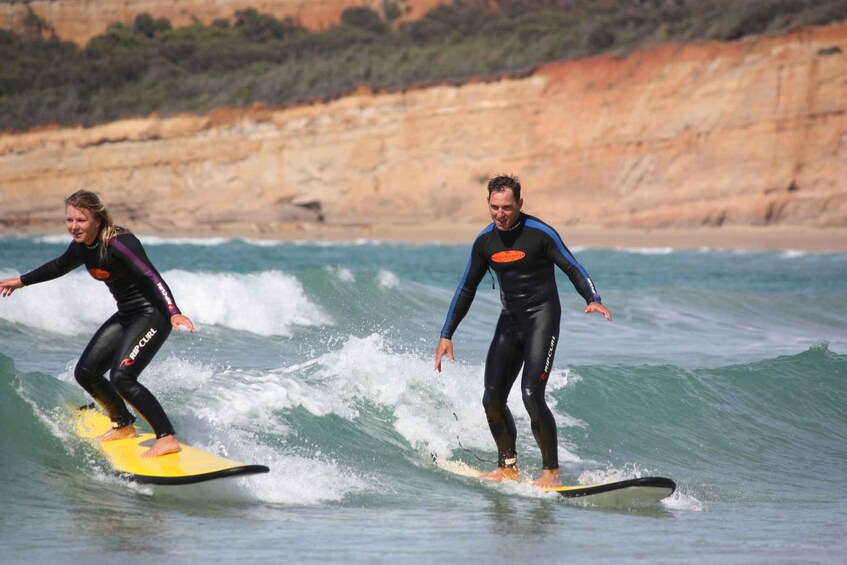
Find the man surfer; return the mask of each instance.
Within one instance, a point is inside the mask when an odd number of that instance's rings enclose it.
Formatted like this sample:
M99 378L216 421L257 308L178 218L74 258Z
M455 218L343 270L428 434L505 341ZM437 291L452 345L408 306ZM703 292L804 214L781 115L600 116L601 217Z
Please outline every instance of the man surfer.
M174 328L183 326L194 333L193 322L180 312L167 285L148 259L138 239L126 229L116 225L96 194L81 189L65 199L67 228L73 239L68 248L61 256L19 277L0 280L0 296L9 296L16 289L58 278L83 264L94 278L105 283L116 300L118 311L97 330L76 365L75 379L107 412L112 422L112 429L101 437L101 442L135 436L134 417L128 410L124 400L130 403L153 428L157 439L153 446L143 453L141 457L153 457L180 451L173 428L161 405L148 389L138 382L139 375L149 363ZM110 370L110 381L103 377Z
M473 245L469 262L449 308L435 354L435 369L440 372L442 359L445 354L454 362L452 336L469 309L478 285L489 268L495 272L500 284L502 309L485 363L485 387L483 402L489 427L498 448L498 467L481 477L492 480L517 480L516 427L507 403L508 394L522 366L521 390L524 404L530 416L532 432L541 452L543 467L541 477L532 484L543 487L559 486L556 424L544 396L558 340L561 309L555 278L554 265L566 273L577 291L587 302L585 313L600 313L608 320L612 319L611 312L601 304L601 299L587 273L568 250L555 230L537 218L523 213L520 182L513 176L496 176L488 182L488 207L493 222L478 235Z

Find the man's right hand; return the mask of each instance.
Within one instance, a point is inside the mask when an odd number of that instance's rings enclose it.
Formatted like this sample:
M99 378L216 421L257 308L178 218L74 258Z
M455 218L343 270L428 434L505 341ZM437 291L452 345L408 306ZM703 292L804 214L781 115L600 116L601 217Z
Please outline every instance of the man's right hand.
M438 343L436 350L435 363L435 369L437 372L441 372L441 362L444 355L447 354L451 363L455 361L454 357L452 340L445 338L441 338Z

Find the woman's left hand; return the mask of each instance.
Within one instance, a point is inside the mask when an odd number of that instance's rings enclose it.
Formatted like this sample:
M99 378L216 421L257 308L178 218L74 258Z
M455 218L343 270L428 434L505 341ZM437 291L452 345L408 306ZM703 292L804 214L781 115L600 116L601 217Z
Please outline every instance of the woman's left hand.
M181 314L175 314L171 316L170 320L173 328L179 331L180 326L186 327L191 333L195 333L195 328L193 323L188 317Z

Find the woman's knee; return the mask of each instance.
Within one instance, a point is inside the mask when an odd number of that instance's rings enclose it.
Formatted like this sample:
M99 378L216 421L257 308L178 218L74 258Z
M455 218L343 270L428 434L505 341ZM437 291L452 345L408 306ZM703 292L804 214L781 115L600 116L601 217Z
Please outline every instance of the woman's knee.
M113 386L123 398L130 398L137 383L136 377L123 369L122 367L110 373L110 380Z
M92 386L101 379L102 379L104 375L96 370L86 363L78 363L75 368L74 373L74 377L78 384L88 391L91 390Z

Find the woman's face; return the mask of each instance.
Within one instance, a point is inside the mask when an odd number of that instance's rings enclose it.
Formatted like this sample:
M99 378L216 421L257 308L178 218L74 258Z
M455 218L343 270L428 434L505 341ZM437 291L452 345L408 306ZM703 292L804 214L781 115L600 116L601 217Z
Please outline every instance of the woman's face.
M102 222L98 219L95 219L89 210L77 208L69 205L67 206L66 221L66 226L69 232L72 236L75 242L91 245L96 240L99 229Z

